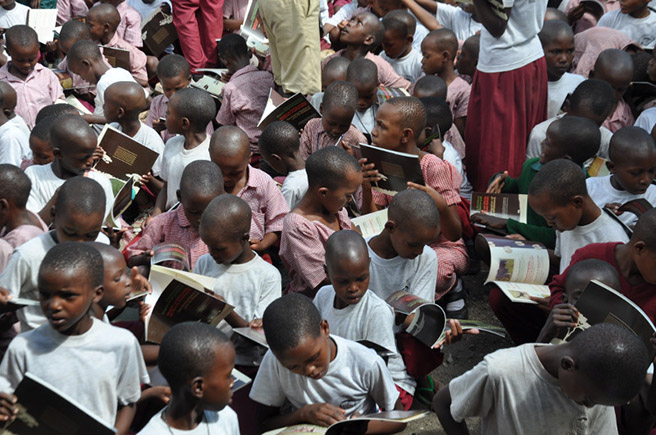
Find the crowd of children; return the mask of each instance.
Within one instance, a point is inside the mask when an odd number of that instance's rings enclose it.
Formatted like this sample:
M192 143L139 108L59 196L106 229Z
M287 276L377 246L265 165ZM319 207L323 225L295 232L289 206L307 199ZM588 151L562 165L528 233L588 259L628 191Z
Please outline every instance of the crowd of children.
M647 434L656 432L656 383L652 383L656 331L649 346L618 321L594 325L562 342L568 331L587 322L575 304L592 279L624 295L652 321L656 321L656 210L656 57L656 12L647 0L613 1L484 0L447 2L431 0L78 0L2 0L0 8L0 423L20 419L21 398L13 394L28 372L73 399L119 434L258 434L297 424L326 426L364 414L430 407L448 434L469 434L465 418L481 417L483 434ZM539 245L549 253L549 297L531 297L530 304L515 303L497 286L489 286L489 307L517 346L491 353L472 369L438 389L430 375L443 361L442 347L463 338L469 308L463 275L475 273L482 257L476 238L485 230ZM162 246L178 248L180 266L197 275L206 291L233 309L215 326L177 317L159 343L147 339L153 307L142 299L161 284L148 276ZM444 337L431 348L409 333L420 317L399 315L387 301L399 290L442 307L446 316ZM126 173L122 181L95 168L113 161L100 142L109 130L141 145L156 156L141 174ZM393 195L377 186L386 176L405 177L401 166L364 159L361 144L417 159L423 183L410 182ZM524 195L527 213L520 219L473 211L473 193ZM299 126L296 115L262 123L277 98L306 98L319 115ZM177 41L155 53L142 26L157 12L176 28ZM46 42L28 18L32 9L57 9L54 39ZM405 423L374 421L348 426L348 433L395 433L405 430ZM376 232L366 235L352 219L384 210ZM128 207L119 207L118 191L127 178L135 181ZM122 148L111 156L129 166L140 156ZM253 381L235 392L234 368ZM242 336L247 331L266 339L266 347ZM386 350L385 359L359 341ZM188 276L170 272L188 285ZM206 83L222 82L218 92Z

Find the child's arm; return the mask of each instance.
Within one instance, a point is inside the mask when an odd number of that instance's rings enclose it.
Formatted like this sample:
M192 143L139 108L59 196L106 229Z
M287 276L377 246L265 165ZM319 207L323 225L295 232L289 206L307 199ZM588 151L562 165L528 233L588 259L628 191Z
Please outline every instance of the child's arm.
M129 404L118 409L115 423L115 427L117 430L117 435L127 435L133 420L136 413L136 408L135 404Z
M361 210L363 214L371 213L380 210L374 200L372 192L372 183L379 179L378 171L373 163L367 164L367 158L363 158L359 160L362 170L363 177L362 186L362 205Z
M0 421L6 421L13 420L16 416L18 412L17 402L17 398L14 394L0 393Z
M435 397L434 397L432 406L443 428L448 435L468 435L469 433L467 426L464 420L460 423L456 422L452 416L450 410L452 400L449 388L449 384L447 386L439 390Z
M412 12L427 29L431 31L439 29L443 27L437 20L435 17L435 13L438 7L436 3L430 0L422 0L418 1L412 0L403 0L403 4ZM432 14L423 6L427 3L432 6L433 12Z
M257 403L257 417L260 427L261 432L269 431L278 428L299 424L306 423L327 427L339 421L346 419L344 410L333 405L325 403L319 404L306 405L295 411L290 414L280 415L280 407L271 407Z
M536 341L539 343L547 343L556 338L562 338L561 333L567 328L575 328L578 322L578 311L572 304L557 304L551 311Z
M493 37L498 38L502 36L507 27L507 22L508 18L504 19L495 14L489 1L487 0L474 0L474 3L479 20L481 23ZM511 8L505 8L505 13L506 17L509 17L511 12Z
M428 193L436 204L440 215L440 226L441 234L450 241L456 241L460 239L462 235L462 225L457 210L457 205L455 204L448 205L443 197L436 190L429 186L420 185L412 182L408 182L408 187L417 189Z
M232 32L238 31L243 23L243 20L241 20L230 18L224 18L223 21L224 30L226 30Z
M107 122L105 117L104 116L96 115L90 114L92 115L88 115L84 114L86 115L80 115L84 120L90 124L106 124Z
M150 214L151 217L154 217L162 213L166 210L167 194L168 181L163 181L161 188L156 199L155 205L153 209Z
M271 247L279 241L279 232L272 232L264 235L263 240L250 240L251 245L251 249L261 254Z

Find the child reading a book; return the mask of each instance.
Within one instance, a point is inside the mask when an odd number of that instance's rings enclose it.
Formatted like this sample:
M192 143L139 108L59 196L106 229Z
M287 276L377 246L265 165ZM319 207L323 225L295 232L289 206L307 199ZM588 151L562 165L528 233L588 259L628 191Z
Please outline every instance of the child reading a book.
M379 87L379 83L377 67L375 63L368 59L356 59L349 64L347 71L347 81L353 84L358 92L357 109L352 120L353 125L362 133L367 136L367 144L370 140L371 134L375 124L375 118L379 105L377 99L377 91Z
M57 46L64 56L64 59L57 65L57 69L67 73L71 79L73 89L76 95L79 95L86 99L88 97L92 100L95 95L95 86L81 78L81 77L70 70L66 56L76 41L83 40L92 40L91 34L87 25L83 22L76 20L72 20L65 23L59 33L58 45Z
M21 169L25 170L28 167L34 165L45 165L51 163L54 159L53 149L50 140L50 131L52 127L57 121L59 117L53 116L45 118L38 122L32 130L29 136L29 146L32 156L21 163Z
M224 192L223 185L223 178L220 170L214 163L202 160L192 162L184 168L176 196L180 203L178 207L156 216L151 220L144 230L140 239L126 248L125 252L129 267L149 265L151 258L154 254L152 250L157 245L168 243L175 243L185 248L188 263L192 269L201 256L208 253L208 247L201 239L198 231L202 214L212 200Z
M11 164L20 168L22 161L30 156L29 143L29 137L23 129L10 121L4 111L0 111L0 164ZM0 104L2 104L3 97L0 93Z
M622 212L617 209L626 203L638 199L645 199L652 205L656 205L656 187L652 183L656 175L656 145L653 138L645 131L638 127L624 127L615 133L610 142L609 156L610 160L606 163L612 175L601 177L592 177L585 181L591 199L601 208L608 207L627 225L633 228L639 217L631 212Z
M603 126L607 128L613 133L623 127L633 125L635 120L628 104L623 98L631 82L634 71L634 66L631 56L623 50L617 49L608 49L601 52L594 65L594 69L590 73L590 78L599 79L605 81L611 85L615 94L615 106L609 117L604 121Z
M159 177L165 182L158 195L155 207L150 216L155 216L171 208L177 201L177 195L183 170L190 163L196 160L210 160L209 148L210 144L210 138L207 134L206 129L207 125L215 115L216 110L213 99L207 92L198 89L186 88L178 91L172 96L167 108L166 125L169 132L178 136L171 138L167 143L162 158L162 168Z
M103 263L101 255L89 244L74 242L66 242L53 247L45 256L38 270L38 282L40 306L48 322L37 329L21 334L12 341L0 367L1 413L5 421L16 416L16 397L11 395L27 372L45 381L85 406L106 424L116 427L119 434L127 434L135 412L134 405L141 396L140 385L149 381L142 355L137 341L129 332L106 324L91 316L91 306L103 297Z
M235 125L243 130L248 136L252 152L258 153L257 144L261 131L257 126L266 106L270 91L274 84L273 75L268 71L263 71L250 64L251 51L247 47L245 39L240 35L235 33L226 35L217 43L217 47L220 60L228 68L229 80L223 88L222 94L223 99L215 121L221 125Z
M383 19L382 22L385 29L382 45L384 51L380 56L390 64L398 74L413 83L423 75L421 67L421 53L413 48L413 35L409 30L407 25L404 19L399 17L407 16L410 20L414 20L407 11L399 10L390 11Z
M332 83L336 81L345 81L347 80L346 76L348 67L351 61L344 57L338 56L332 58L323 66L321 74L322 87L322 91L314 94L310 100L311 105L318 111L320 110L320 105L322 101L325 89Z
M626 4L621 4L619 9L609 11L600 18L597 24L598 27L605 27L620 30L645 49L653 49L656 44L656 39L654 35L656 32L656 14L648 7L649 3L644 0L640 0Z
M238 416L228 405L231 401L234 379L231 374L234 367L235 352L231 343L223 333L210 325L196 322L184 322L173 326L166 334L161 342L158 363L158 367L171 389L171 399L167 406L150 419L149 423L137 434L142 435L160 435L167 432L196 433L219 433L227 435L239 435Z
M101 3L109 3L115 7L120 16L120 23L118 26L116 31L120 38L129 44L135 47L142 47L143 43L141 31L142 31L142 21L140 13L134 8L130 6L126 0L101 0Z
M611 324L598 324L579 334L570 342L554 346L527 344L515 348L499 350L489 355L473 369L451 381L447 387L440 389L432 405L447 434L468 433L464 417L482 416L483 434L510 434L565 433L575 426L581 433L610 434L618 433L613 406L623 405L637 394L643 382L649 358L646 347L638 337L624 327Z
M308 190L296 207L284 219L280 248L280 256L292 280L285 291L290 292L300 292L313 297L318 289L329 283L324 268L325 242L333 232L351 228L351 223L344 206L362 183L362 174L360 166L355 158L339 147L326 147L312 154L306 162L306 168L309 186Z
M321 118L310 119L303 129L300 139L300 153L304 160L319 149L330 146L339 146L352 153L351 148L367 141L363 134L352 124L353 118L358 107L358 92L355 86L351 83L343 81L332 82L326 89L320 107Z
M295 208L298 203L308 190L308 180L305 168L305 162L299 150L300 144L298 131L289 123L282 121L274 121L263 130L258 142L259 151L265 162L277 172L286 176L281 188L281 193L288 205L290 210Z
M398 391L384 361L371 350L359 344L331 334L328 322L323 320L309 298L299 294L290 294L276 300L265 311L263 321L264 330L270 349L266 354L253 384L250 397L258 403L258 419L262 431L303 423L327 426L350 417L356 412L367 414L379 409L387 411L401 408ZM377 427L371 422L367 430L373 433L394 433L404 429L405 425L385 424ZM290 401L294 409L292 413L281 415L280 409L286 401Z
M7 29L4 35L6 43L6 49L11 59L0 68L0 80L8 82L15 90L17 95L16 113L22 117L30 128L34 127L36 115L41 108L63 98L63 90L56 75L50 70L37 62L39 55L39 45L36 31L26 25L20 24Z
M249 164L252 155L248 137L242 130L235 126L222 126L212 136L210 144L210 159L218 165L223 173L225 192L236 195L248 203L252 211L250 235L251 248L261 254L278 242L280 233L283 228L283 220L289 211L288 207L279 189L269 175Z

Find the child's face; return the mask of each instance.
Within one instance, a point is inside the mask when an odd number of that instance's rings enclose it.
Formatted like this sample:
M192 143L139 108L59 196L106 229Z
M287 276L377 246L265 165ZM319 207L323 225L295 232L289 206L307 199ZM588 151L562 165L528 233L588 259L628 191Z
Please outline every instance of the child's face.
M633 258L635 265L644 281L652 285L656 285L656 253L644 245L644 242L640 242L633 247Z
M99 81L88 61L80 62L70 62L69 60L68 65L69 69L75 74L79 75L82 79L90 83L95 84Z
M561 35L544 47L545 57L547 65L547 71L549 80L557 80L569 71L574 57L574 37L567 35Z
M620 6L621 12L625 14L629 14L640 10L646 8L649 2L646 0L620 0Z
M184 74L180 74L180 75L173 77L168 78L164 77L160 77L160 82L162 86L163 92L166 98L170 100L173 95L179 90L188 87L191 79L189 76L185 76Z
M294 349L274 353L281 364L286 368L296 374L317 380L322 378L327 373L330 362L334 357L332 354L332 349L328 323L324 320L321 324L320 333L318 337L312 337L308 336L304 337Z
M628 155L618 162L612 162L610 166L610 170L616 181L624 190L633 195L641 195L645 193L656 176L656 151L652 151L645 153L635 153L635 155Z
M241 180L245 180L247 176L247 170L250 159L250 152L243 153L238 153L233 156L219 156L212 160L220 167L224 180L224 187L226 191L231 191Z
M200 225L200 221L202 214L214 197L215 196L204 195L192 192L190 195L180 193L180 200L183 207L185 216L195 230L198 230Z
M59 210L55 209L55 213L53 220L54 225L58 242L74 241L83 242L95 241L101 229L101 226L104 220L104 210L90 215L70 210Z
M341 41L346 44L362 44L370 37L372 37L371 27L367 25L366 21L362 15L358 14L353 16L341 31L340 36Z
M11 66L24 76L29 75L33 70L37 62L39 54L39 47L37 43L32 45L24 46L19 46L7 45L6 48L11 57Z
M568 398L580 405L590 408L596 405L617 406L624 404L620 402L604 392L593 382L576 368L571 368L567 369L563 368L561 363L558 374L558 380L562 391Z
M127 299L132 289L130 278L127 273L127 265L123 256L118 251L111 258L103 257L104 271L104 282L103 280L104 293L101 302L102 307L113 306L119 308L125 307Z
M478 54L471 48L466 44L464 44L460 54L458 57L457 65L457 69L460 74L468 75L473 76L475 72L478 60Z
M371 107L374 102L376 98L376 92L379 86L378 81L367 83L353 83L358 91L358 112L364 112Z
M344 182L340 187L331 190L326 187L320 188L322 206L328 213L333 214L339 212L346 204L351 197L358 189L362 182L362 172L360 171L351 170L347 172Z
M348 109L343 107L325 106L322 104L320 107L320 111L322 115L322 121L323 127L330 138L337 139L347 132L351 125L354 114L354 111Z
M166 129L172 134L180 134L184 133L183 126L183 119L178 114L175 105L175 98L173 101L169 101L166 112L166 123L165 121Z
M365 294L368 288L370 278L369 269L370 260L368 255L362 255L355 259L350 257L339 259L327 265L327 273L334 288L337 297L345 306L358 304Z
M399 257L406 259L413 259L422 254L425 246L431 243L436 239L439 232L439 228L433 228L422 225L414 225L410 228L405 228L399 224L395 223L390 233L390 239L392 246Z
M97 41L101 39L105 35L104 23L97 19L94 14L89 14L86 19L86 23L89 28L91 35L92 40Z
M245 249L250 249L245 242L245 234L235 234L234 232L218 228L201 228L200 231L201 238L208 248L210 254L216 263L228 266L236 260L243 254Z
M422 71L428 75L437 75L443 72L447 64L448 60L443 51L439 51L432 42L428 38L421 42L422 60Z
M93 154L97 145L95 141L91 139L75 138L75 142L68 144L69 149L64 150L57 148L53 150L55 156L60 160L62 168L73 175L81 175L92 168L93 164Z
M382 41L382 46L386 54L389 58L396 59L409 52L410 42L407 35L402 35L397 32L392 30L389 30L384 33L384 37Z
M44 165L49 163L54 160L54 156L52 147L49 141L40 139L33 135L31 135L29 139L29 145L32 152L32 160L35 165Z
M564 153L554 134L550 126L547 130L545 137L541 144L542 150L540 156L540 163L544 165L552 160L561 159L565 157Z
M391 104L383 104L378 111L376 115L375 124L374 128L371 133L373 145L391 150L395 150L400 147L403 136L403 129L401 119L401 115Z
M203 397L202 395L203 408L212 411L219 411L229 405L232 399L232 388L234 384L234 380L231 373L234 367L235 357L235 350L230 343L216 345L214 353L214 363L210 373L203 378Z
M556 204L545 194L540 195L529 195L528 199L529 203L533 210L544 218L549 226L559 231L566 231L573 230L577 226L581 219L582 215L582 206L581 201L576 200L577 197L572 198L567 204L563 205Z

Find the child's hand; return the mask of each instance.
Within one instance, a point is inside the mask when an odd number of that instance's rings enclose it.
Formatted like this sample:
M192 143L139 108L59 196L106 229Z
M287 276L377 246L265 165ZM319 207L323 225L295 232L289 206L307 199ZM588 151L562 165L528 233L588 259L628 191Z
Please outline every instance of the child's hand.
M140 181L139 179L138 184L141 188L142 187L146 185L150 182L153 177L152 172L149 171L148 173L140 176Z
M441 159L443 159L445 148L442 141L438 138L435 138L429 143L427 152L433 154Z
M132 292L136 293L140 293L146 290L150 295L152 292L152 287L148 280L139 272L138 267L131 267L130 274L130 278L131 282ZM151 253L153 251L148 251Z
M255 319L250 322L249 321L248 327L250 328L257 329L261 329L263 326L263 322L261 318L257 319Z
M570 25L581 19L585 12L585 5L583 2L576 7L570 10L567 15Z
M367 159L363 158L359 160L362 170L363 180L362 185L364 189L371 190L371 184L377 182L381 178L377 169L375 169L375 164L373 163L367 164Z
M170 387L166 386L154 386L156 387L151 387L144 390L141 395L140 401L142 401L153 398L157 398L166 404L170 401L171 395L171 391Z
M474 329L463 330L461 325L459 321L455 319L448 319L448 328L446 331L446 338L436 344L433 348L436 349L440 348L443 344L451 344L461 340L464 334L468 334L475 335L479 334L479 330L474 328Z
M506 229L507 219L496 217L482 213L474 213L470 218L470 222L474 223L478 223L491 228L502 229Z
M344 29L347 25L348 24L348 20L342 20L337 26L340 30L340 31Z
M507 171L504 171L503 174L498 175L488 186L486 193L496 194L501 193L501 190L504 185L505 181L508 176L509 175Z
M529 296L529 299L537 303L537 308L547 313L551 313L550 302L550 297L541 298L533 296Z
M17 402L17 397L12 394L0 393L0 421L8 421L13 420L16 416L18 411Z
M579 312L574 306L568 303L556 305L550 313L545 325L553 331L556 337L560 337L560 333L561 329L575 328L578 323Z
M411 182L407 182L408 188L414 189L421 190L427 193L433 200L436 204L439 210L443 210L446 207L448 207L448 205L444 199L441 194L434 189L432 187Z
M7 289L3 287L0 287L0 304L5 305L12 299L11 292Z
M127 228L116 229L112 227L107 226L103 226L101 229L104 234L108 237L110 241L110 245L119 250L120 241L123 235L127 230Z
M321 404L306 405L299 410L301 421L317 425L327 427L335 423L346 419L345 410L330 404L325 403Z
M262 246L261 241L262 240L252 239L248 242L250 243L250 248L254 251L258 252L259 253L265 250L266 250L266 248Z
M619 203L608 203L605 205L605 209L606 208L613 212L614 214L619 216L619 215L623 214L623 211L619 211L619 208L623 205Z
M141 321L141 322L145 324L147 315L149 314L152 309L152 305L146 304L142 299L139 303L139 317Z
M160 133L165 130L166 130L166 126L165 121L159 120L161 119L157 119L152 122L152 127L156 132Z
M97 146L92 156L94 163L94 164L101 160L105 155L106 154L103 148L99 146Z

